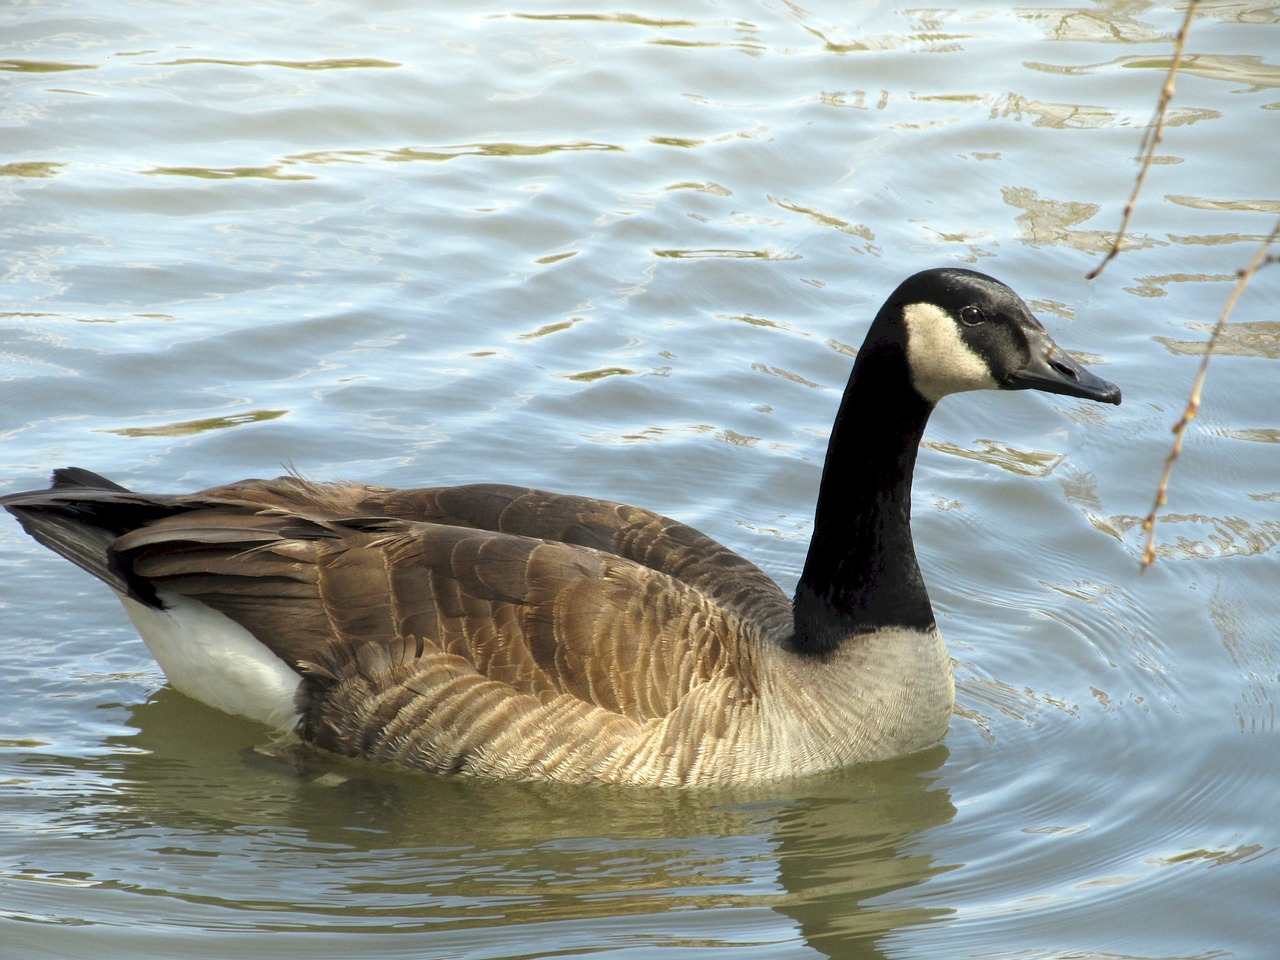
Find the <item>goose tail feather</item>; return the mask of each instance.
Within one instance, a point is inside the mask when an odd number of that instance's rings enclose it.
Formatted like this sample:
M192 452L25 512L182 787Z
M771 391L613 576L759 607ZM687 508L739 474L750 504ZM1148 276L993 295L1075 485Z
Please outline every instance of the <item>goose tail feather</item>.
M15 516L25 531L37 541L100 580L117 593L150 606L160 606L155 590L148 582L130 574L113 547L114 542L125 533L158 518L180 512L184 509L173 497L135 494L124 487L83 468L72 467L55 470L51 487L45 490L21 492L0 497L0 505Z

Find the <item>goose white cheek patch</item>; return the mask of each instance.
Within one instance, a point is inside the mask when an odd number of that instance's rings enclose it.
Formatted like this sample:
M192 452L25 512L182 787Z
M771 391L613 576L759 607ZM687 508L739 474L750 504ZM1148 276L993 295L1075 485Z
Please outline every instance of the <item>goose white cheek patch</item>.
M935 404L944 396L957 392L999 388L986 362L962 340L955 321L947 312L930 303L915 303L905 306L903 313L907 334L907 355L913 387L927 400Z

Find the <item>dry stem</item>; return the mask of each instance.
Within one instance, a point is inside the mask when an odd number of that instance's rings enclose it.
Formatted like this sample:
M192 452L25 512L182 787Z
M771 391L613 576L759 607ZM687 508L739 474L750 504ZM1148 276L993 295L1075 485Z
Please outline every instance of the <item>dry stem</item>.
M1087 280L1096 279L1108 263L1118 254L1157 147L1162 139L1167 108L1174 94L1175 77L1180 65L1187 35L1199 0L1188 0L1187 10L1175 42L1173 57L1161 92L1161 96L1153 119L1146 129L1140 148L1142 162L1132 193L1123 211L1121 224L1112 245L1099 265L1086 275Z
M1280 236L1280 220L1259 246L1250 264L1238 273L1238 279L1215 324L1206 345L1187 405L1181 417L1172 429L1175 439L1161 475L1152 509L1143 522L1147 537L1141 562L1142 572L1156 560L1154 541L1158 510L1166 504L1168 487L1173 467L1181 452L1186 428L1198 413L1209 361L1228 318L1252 277L1260 268L1277 259L1268 254L1270 247Z

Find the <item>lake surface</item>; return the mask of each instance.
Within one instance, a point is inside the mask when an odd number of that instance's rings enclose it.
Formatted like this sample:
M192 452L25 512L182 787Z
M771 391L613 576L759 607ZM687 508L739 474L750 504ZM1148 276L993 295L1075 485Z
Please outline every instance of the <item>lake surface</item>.
M802 563L827 433L856 348L883 297L917 268L959 263L999 276L1028 298L1057 339L1126 391L1119 409L1036 394L953 397L933 417L914 488L918 553L957 668L958 710L944 744L906 759L751 791L667 792L475 783L335 763L171 692L111 596L81 573L0 522L0 957L621 958L1270 958L1280 933L1280 267L1260 272L1230 319L1158 526L1160 562L1141 576L1142 524L1211 324L1280 210L1280 12L1249 0L1201 4L1163 142L1133 221L1131 246L1095 281L1085 281L1118 226L1181 19L1179 7L1145 3L908 8L870 3L425 4L328 0L228 4L32 0L0 8L0 493L42 486L52 466L78 463L140 489L179 491L294 469L403 487L491 479L631 501L690 522L755 560L790 590Z

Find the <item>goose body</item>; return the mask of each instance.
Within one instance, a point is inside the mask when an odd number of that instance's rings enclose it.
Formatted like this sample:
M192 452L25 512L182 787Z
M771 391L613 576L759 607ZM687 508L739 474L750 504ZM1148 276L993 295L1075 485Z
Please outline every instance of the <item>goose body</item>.
M513 779L679 785L755 782L896 756L931 745L944 735L955 699L950 661L935 623L910 533L911 477L928 414L945 394L974 389L1034 389L1119 404L1119 389L1082 368L1054 344L1016 293L987 276L961 269L938 269L911 276L885 301L859 353L832 430L806 563L793 600L753 564L690 527L638 507L523 488L486 484L409 490L299 479L249 480L186 495L141 495L78 467L56 471L51 489L0 498L31 535L113 588L173 686L215 707L252 718L335 753L434 771Z

